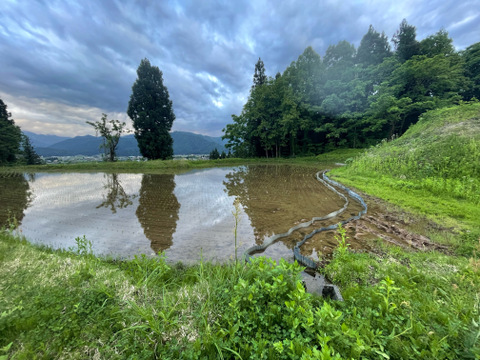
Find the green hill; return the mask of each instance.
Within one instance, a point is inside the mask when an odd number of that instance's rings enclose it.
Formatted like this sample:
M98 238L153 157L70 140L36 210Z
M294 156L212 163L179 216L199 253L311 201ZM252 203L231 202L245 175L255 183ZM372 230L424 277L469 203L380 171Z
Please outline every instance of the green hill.
M350 165L334 172L343 181L385 199L455 225L461 224L480 225L480 103L476 102L427 112L401 137L392 141L385 141L356 158Z

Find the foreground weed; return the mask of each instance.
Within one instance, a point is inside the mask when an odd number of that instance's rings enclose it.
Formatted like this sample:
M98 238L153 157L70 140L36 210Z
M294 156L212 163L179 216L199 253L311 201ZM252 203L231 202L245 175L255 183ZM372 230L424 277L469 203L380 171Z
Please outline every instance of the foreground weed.
M3 354L1 353L8 354L9 351L13 343L14 342L10 342L9 344L1 348L0 349L0 360L6 360L8 359L8 355L1 355Z
M234 206L235 210L232 213L234 217L235 221L234 229L234 248L235 254L234 252L235 258L235 264L239 263L238 262L237 254L238 246L237 239L238 231L238 227L240 220L241 208L240 201L237 197L234 202Z
M92 256L93 254L93 246L92 242L85 237L85 235L82 236L84 237L77 237L75 238L75 242L77 246L76 249L71 249L73 253L74 251L77 255L84 256Z
M163 252L158 254L158 256L152 257L148 257L144 254L134 256L134 259L126 262L122 265L128 274L132 276L137 286L160 286L160 287L164 286L171 273L172 269L167 263L165 254Z
M375 293L382 298L382 302L380 303L379 307L383 315L385 315L393 312L397 307L396 303L391 302L391 296L401 289L393 286L395 282L387 276L384 280L381 281L378 287L379 291Z
M334 237L338 244L336 251L339 256L344 256L347 251L348 251L348 247L351 245L347 243L348 236L347 238L346 233L346 229L341 225L343 224L339 223L337 232L338 232Z

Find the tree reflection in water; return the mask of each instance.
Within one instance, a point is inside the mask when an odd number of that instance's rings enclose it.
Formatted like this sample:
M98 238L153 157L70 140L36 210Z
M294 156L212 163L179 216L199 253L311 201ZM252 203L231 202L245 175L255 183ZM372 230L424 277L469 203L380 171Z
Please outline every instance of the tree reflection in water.
M8 226L10 222L16 222L19 226L24 216L24 212L32 201L32 195L29 184L24 175L20 173L6 173L4 174L0 174L0 227ZM35 178L34 174L28 174L29 179L33 182Z
M339 208L343 204L315 179L315 170L296 166L282 165L257 165L240 167L226 175L225 186L229 195L238 198L249 218L253 227L257 244L262 244L265 238L274 234L283 233L296 224L308 221L313 217L328 213ZM293 247L302 232L295 232L290 240L281 240L288 247Z
M137 217L144 230L144 234L151 242L151 247L156 253L168 249L172 244L173 235L176 230L180 205L174 193L175 185L174 175L170 174L144 174L142 180L140 192L139 205L136 212Z
M121 209L133 204L132 200L137 196L133 195L128 195L123 188L118 178L118 174L103 174L106 178L106 182L103 187L108 191L104 197L104 201L99 205L95 208L105 207L111 209L112 213L116 213L117 209Z

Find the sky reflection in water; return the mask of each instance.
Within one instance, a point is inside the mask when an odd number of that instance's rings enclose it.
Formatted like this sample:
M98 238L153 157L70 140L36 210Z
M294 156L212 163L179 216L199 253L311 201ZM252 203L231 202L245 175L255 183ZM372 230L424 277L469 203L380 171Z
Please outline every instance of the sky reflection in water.
M141 253L152 255L163 250L170 261L196 262L200 259L224 261L234 256L233 214L235 197L240 198L242 209L238 232L239 248L238 253L242 254L249 246L262 243L266 236L285 231L296 223L331 212L343 204L314 178L314 170L285 166L245 166L245 167L196 170L182 174L125 174L79 173L49 174L41 173L15 180L0 179L1 216L9 208L19 221L22 234L32 242L60 248L75 247L75 237L84 236L93 242L93 249L96 254L117 257L130 257ZM290 243L275 244L277 253L270 251L272 257L290 256ZM19 203L12 203L12 192ZM5 215L0 221L5 221Z

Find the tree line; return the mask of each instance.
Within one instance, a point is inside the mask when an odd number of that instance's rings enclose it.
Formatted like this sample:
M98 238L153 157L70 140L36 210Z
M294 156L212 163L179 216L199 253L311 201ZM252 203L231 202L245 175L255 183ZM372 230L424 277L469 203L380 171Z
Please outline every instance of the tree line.
M228 148L238 157L274 157L319 154L336 148L345 147L357 148L372 145L385 138L402 135L425 111L465 101L475 101L480 98L480 42L472 45L462 51L456 51L447 32L443 29L419 42L416 38L416 28L403 20L392 39L393 51L386 33L378 33L371 24L357 48L345 40L328 47L323 58L310 46L281 73L269 78L266 74L264 62L259 58L255 66L252 89L240 115L232 115L233 122L223 129Z

